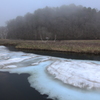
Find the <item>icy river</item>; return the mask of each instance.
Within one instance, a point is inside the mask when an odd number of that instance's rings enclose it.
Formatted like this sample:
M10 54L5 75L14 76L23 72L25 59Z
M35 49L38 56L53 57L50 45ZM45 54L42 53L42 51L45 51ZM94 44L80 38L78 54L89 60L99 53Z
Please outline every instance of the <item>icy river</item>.
M48 98L46 99L61 100L100 100L100 61L90 60L79 60L71 59L56 57L39 55L31 53L27 53L18 51L11 51L7 49L8 48L4 46L0 46L0 72L6 72L20 74L29 74L28 79L28 81L30 85L30 87L35 88L40 94L44 95L44 94L48 95Z

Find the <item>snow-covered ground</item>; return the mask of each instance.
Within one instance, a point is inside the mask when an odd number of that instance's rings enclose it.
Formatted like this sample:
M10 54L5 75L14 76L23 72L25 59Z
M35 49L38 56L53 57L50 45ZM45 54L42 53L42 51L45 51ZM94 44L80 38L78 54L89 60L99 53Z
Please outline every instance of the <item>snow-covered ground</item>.
M86 62L80 61L57 61L55 62L49 66L47 67L47 71L57 79L58 79L67 84L73 85L73 86L81 88L85 88L89 89L94 88L98 88L96 89L100 88L100 64L95 62L88 62L84 61Z
M20 74L23 73L27 73L31 75L28 78L28 80L30 84L30 86L34 88L42 94L47 94L49 98L51 98L55 100L100 100L100 62L98 61L92 61L76 60L59 58L47 56L43 56L30 53L19 52L15 52L9 51L6 47L2 46L0 46L0 71L6 71L12 73L16 73Z

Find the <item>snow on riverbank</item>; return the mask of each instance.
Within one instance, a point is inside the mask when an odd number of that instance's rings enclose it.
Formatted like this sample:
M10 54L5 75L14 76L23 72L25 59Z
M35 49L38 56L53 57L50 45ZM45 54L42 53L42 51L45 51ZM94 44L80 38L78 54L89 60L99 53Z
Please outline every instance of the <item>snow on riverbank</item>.
M89 89L94 88L100 88L100 64L95 63L91 62L74 61L73 61L57 61L55 62L49 66L47 67L47 71L57 79L58 79L67 84L73 85L73 86L81 88L85 88Z

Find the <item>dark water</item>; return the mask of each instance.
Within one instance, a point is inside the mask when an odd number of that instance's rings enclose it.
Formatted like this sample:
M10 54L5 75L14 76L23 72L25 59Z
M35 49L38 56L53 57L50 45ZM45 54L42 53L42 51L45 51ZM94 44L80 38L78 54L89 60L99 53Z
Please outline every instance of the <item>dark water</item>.
M30 85L27 80L27 77L30 75L26 74L20 74L22 75L14 74L10 74L7 72L0 72L0 100L53 100L51 99L45 99L48 97L45 95L40 95L40 93L34 89L30 87Z
M26 74L20 74L22 75L14 74L10 74L7 72L0 72L0 100L53 100L51 99L47 99L47 95L42 95L37 91L35 89L31 88L29 82L28 84L27 77L30 75ZM29 52L42 55L47 55L66 58L72 59L76 59L91 60L96 60L100 61L100 55L95 55L79 54L72 53L56 52L40 51L32 51L34 50L30 51L26 50L25 52ZM8 49L14 51L19 51L17 50L13 47L8 47Z
M98 55L92 54L88 54L76 53L72 53L68 52L70 53L66 52L59 52L51 51L47 51L33 50L20 50L28 53L32 53L42 55L47 55L57 57L66 58L71 59L75 59L88 60L95 60L100 61L100 54ZM9 46L8 49L12 51L21 51L17 49L16 49L12 46Z

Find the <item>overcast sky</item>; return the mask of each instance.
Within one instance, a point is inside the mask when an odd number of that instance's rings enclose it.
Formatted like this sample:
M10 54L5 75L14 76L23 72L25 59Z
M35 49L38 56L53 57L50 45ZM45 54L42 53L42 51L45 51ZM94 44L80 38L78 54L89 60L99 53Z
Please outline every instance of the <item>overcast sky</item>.
M55 7L60 6L65 4L66 5L72 4L73 3L77 5L82 5L87 7L98 8L96 9L100 10L100 0L0 0L0 26L2 26L6 25L5 22L11 20L9 19L13 19L17 17L18 16L23 16L28 12L29 12L33 13L34 11L35 10L39 8L43 8L47 6L51 7Z

